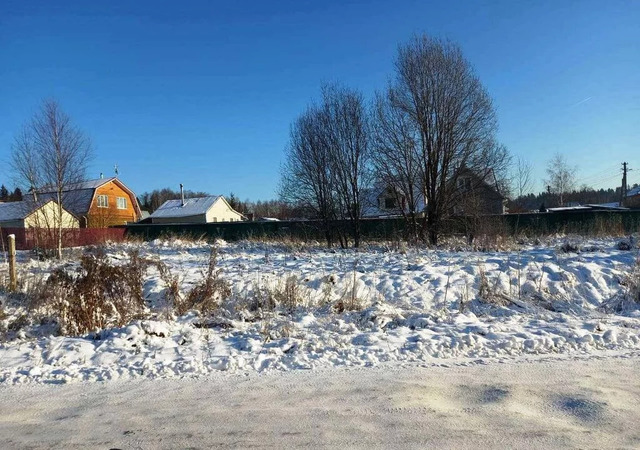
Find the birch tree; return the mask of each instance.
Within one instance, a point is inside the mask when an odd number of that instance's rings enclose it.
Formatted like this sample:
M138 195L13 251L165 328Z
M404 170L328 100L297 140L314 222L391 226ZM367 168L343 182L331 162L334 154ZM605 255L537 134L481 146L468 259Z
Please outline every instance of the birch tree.
M70 118L53 99L42 103L41 108L16 136L12 146L11 165L17 178L32 194L26 197L38 206L37 192L42 189L55 193L56 210L51 227L54 231L58 259L62 256L63 224L65 198L71 185L84 181L88 164L92 155L92 146L88 136L75 126Z
M563 155L557 152L548 163L546 171L547 173L547 177L544 181L545 185L548 186L550 193L555 194L558 198L560 206L564 206L565 202L564 202L566 194L570 193L575 189L576 181L576 172L577 170L575 166L570 166Z

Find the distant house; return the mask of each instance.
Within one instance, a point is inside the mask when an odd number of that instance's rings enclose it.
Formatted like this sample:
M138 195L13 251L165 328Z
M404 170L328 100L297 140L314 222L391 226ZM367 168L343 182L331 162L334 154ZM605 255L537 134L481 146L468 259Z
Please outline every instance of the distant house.
M405 195L396 193L392 187L385 186L384 184L379 184L371 189L367 189L363 191L363 207L362 216L369 218L399 217L410 211L409 201ZM418 215L422 214L425 208L424 196L421 194L415 194L416 201L415 210Z
M204 223L227 222L234 222L246 220L244 216L232 208L223 196L210 196L204 197L170 200L167 201L151 214L148 220L155 224L182 223Z
M636 186L629 190L624 200L624 206L630 208L640 208L640 186Z
M62 205L79 219L80 227L99 228L139 221L141 217L141 210L134 192L130 189L117 177L103 178L69 185L65 187L62 197ZM38 201L49 200L57 201L57 194L54 189L48 188L38 189L36 195Z
M457 175L452 197L451 213L457 215L481 215L502 214L506 213L506 204L507 198L500 192L496 178L492 170L488 170L481 176L468 169L462 169ZM364 190L363 217L397 217L409 212L408 198L404 194L395 192L393 188L381 184L372 189ZM413 196L415 204L413 208L418 216L423 215L426 208L426 202L423 194L417 193Z
M507 211L506 206L507 198L501 193L493 170L487 170L483 175L464 168L457 174L455 195L453 201L453 213L461 215L469 214L472 215L486 215L505 214Z
M58 218L59 213L57 203L52 200L46 200L37 202L26 200L16 202L0 203L0 227L5 228L50 228L57 227L60 222ZM72 214L63 208L62 213L62 228L79 228L79 220Z

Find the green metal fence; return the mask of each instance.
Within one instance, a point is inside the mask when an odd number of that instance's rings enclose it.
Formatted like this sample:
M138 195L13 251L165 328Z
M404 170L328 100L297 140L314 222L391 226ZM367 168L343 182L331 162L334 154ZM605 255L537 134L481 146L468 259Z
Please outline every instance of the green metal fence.
M540 213L487 216L473 218L464 217L448 220L443 227L444 234L488 233L513 235L518 234L543 235L555 233L574 233L586 235L631 233L640 231L640 209L630 211L573 211L558 213ZM134 224L126 226L127 237L149 240L165 237L175 237L213 239L219 238L230 241L245 239L282 239L323 240L325 236L320 221L239 222L198 224ZM363 219L361 225L361 236L365 239L400 239L404 237L406 225L402 218L388 218L386 219ZM333 230L347 231L352 224L348 221L333 221L329 227Z

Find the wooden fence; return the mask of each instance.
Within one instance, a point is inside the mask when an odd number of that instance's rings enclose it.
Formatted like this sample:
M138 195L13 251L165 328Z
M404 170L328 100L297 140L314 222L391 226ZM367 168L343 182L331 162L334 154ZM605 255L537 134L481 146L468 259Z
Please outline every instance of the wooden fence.
M117 228L86 228L62 229L62 235L63 247L73 247L102 244L106 242L120 242L125 240L125 228L119 227ZM2 247L6 248L7 236L13 233L16 237L16 248L19 250L48 249L56 248L57 244L57 234L56 230L41 228L0 228L0 234L2 241Z

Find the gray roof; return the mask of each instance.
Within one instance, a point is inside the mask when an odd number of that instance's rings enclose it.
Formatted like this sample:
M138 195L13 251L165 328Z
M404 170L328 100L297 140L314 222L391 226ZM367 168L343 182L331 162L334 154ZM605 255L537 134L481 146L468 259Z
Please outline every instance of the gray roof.
M94 190L93 188L86 188L88 189L73 190L64 192L62 198L62 203L65 209L75 215L78 216L86 214L89 210L91 206L91 202L93 198ZM37 194L38 202L52 200L57 202L57 194L52 192L48 192L46 193L41 193Z
M23 219L31 213L35 209L33 206L33 202L19 201L15 202L0 203L0 222L19 220Z
M214 204L219 199L223 196L207 196L209 197L187 198L183 207L181 204L181 199L167 201L151 214L150 218L161 218L184 217L201 215L206 213Z
M110 178L103 178L92 180L85 181L77 183L69 184L64 187L64 191L73 191L80 190L89 189L93 190L109 182L117 179L115 176ZM55 188L51 186L46 186L37 190L40 193L52 193L56 192Z
M4 203L0 202L0 222L5 222L25 219L29 215L39 208L52 201L48 199L45 200L39 199L37 204L32 200L26 200L14 202L8 202Z

